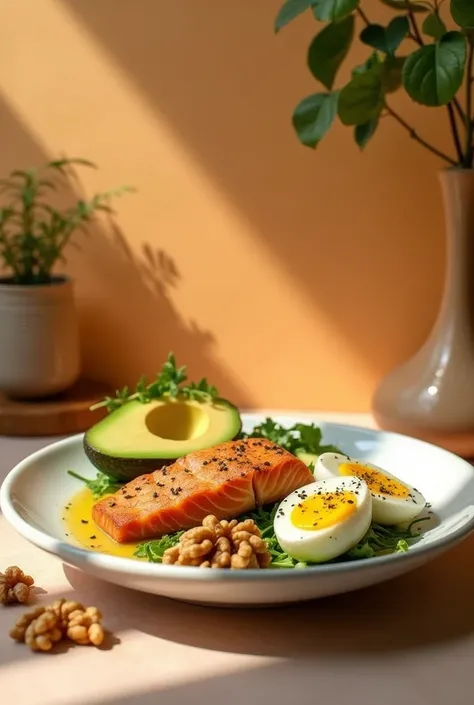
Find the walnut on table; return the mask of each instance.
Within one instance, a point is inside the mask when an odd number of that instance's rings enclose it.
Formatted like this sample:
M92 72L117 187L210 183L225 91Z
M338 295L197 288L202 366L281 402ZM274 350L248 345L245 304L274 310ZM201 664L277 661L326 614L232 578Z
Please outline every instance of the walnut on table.
M203 521L201 526L190 529L181 536L179 543L175 546L166 550L163 555L163 563L193 566L199 566L205 568L256 569L268 567L271 562L271 557L266 543L262 537L260 530L252 519L247 519L241 522L223 520L219 521L214 515L209 515Z
M9 605L17 603L23 604L28 603L34 580L30 575L26 575L18 566L11 566L6 569L4 573L0 573L0 602L4 605Z
M78 602L61 599L45 607L38 607L22 615L10 632L11 638L17 641L26 643L33 651L50 651L57 642L67 639L79 645L91 645L99 646L103 643L105 634L102 625L102 615L97 607L85 607Z

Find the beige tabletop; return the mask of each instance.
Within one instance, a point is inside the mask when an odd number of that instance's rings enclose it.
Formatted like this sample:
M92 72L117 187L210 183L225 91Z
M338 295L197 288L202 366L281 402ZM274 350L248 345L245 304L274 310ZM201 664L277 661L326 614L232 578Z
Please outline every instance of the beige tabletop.
M391 582L359 592L284 609L250 610L226 610L192 606L108 585L68 567L19 537L0 515L0 570L15 563L33 575L44 592L35 597L39 605L65 595L100 607L111 635L104 649L78 645L56 654L37 654L9 639L8 630L24 608L0 606L0 705L93 705L113 703L119 705L254 705L448 705L473 703L474 685L474 536L428 565ZM20 439L0 438L0 482L16 462L53 439ZM341 419L358 424L368 420L359 416Z

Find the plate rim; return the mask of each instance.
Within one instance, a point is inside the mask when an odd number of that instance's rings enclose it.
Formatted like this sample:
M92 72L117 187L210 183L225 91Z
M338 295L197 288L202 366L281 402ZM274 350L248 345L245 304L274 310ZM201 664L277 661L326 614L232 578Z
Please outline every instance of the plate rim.
M406 564L429 560L432 555L446 551L451 546L459 543L474 531L474 516L463 525L446 536L442 536L429 544L408 552L367 558L362 561L352 561L308 566L303 569L285 568L265 571L254 569L243 571L206 571L190 566L177 566L137 561L127 558L91 551L54 537L28 523L15 508L12 491L15 482L30 464L48 456L53 450L80 445L82 453L82 443L85 433L80 432L52 442L31 453L20 461L9 471L0 488L0 510L8 522L18 534L37 547L56 556L66 563L82 567L92 567L117 574L132 574L136 577L168 581L181 580L189 582L244 582L286 580L303 581L316 579L320 576L345 574L370 570L377 566L381 568L402 562ZM269 415L273 417L312 418L314 423L372 435L403 439L432 448L466 466L474 474L474 468L468 461L445 449L417 438L386 430L333 421L325 421L322 414L315 412L266 410L262 412L250 410L241 413L243 425L247 416L263 418ZM467 504L466 510L474 504Z

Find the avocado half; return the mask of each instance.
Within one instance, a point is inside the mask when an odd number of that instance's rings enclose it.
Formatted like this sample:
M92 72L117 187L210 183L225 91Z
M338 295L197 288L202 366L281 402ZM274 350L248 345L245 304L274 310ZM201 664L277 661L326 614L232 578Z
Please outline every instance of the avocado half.
M216 399L208 403L191 400L163 399L145 403L135 400L128 402L91 427L84 436L84 450L91 463L100 471L122 482L126 482L138 476L170 463L191 452L207 448L234 439L240 434L242 423L238 409L226 400Z

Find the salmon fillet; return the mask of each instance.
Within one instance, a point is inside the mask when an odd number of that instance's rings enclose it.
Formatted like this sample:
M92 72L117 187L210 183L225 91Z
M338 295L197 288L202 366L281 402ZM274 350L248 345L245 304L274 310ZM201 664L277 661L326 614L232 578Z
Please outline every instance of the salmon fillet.
M172 464L141 476L130 482L113 495L107 497L94 504L92 518L100 528L119 543L139 541L199 525L207 515L213 514L219 519L229 519L245 513L258 506L277 501L293 491L314 480L309 468L300 460L279 446L265 439L254 438L227 442L217 446L188 454Z

